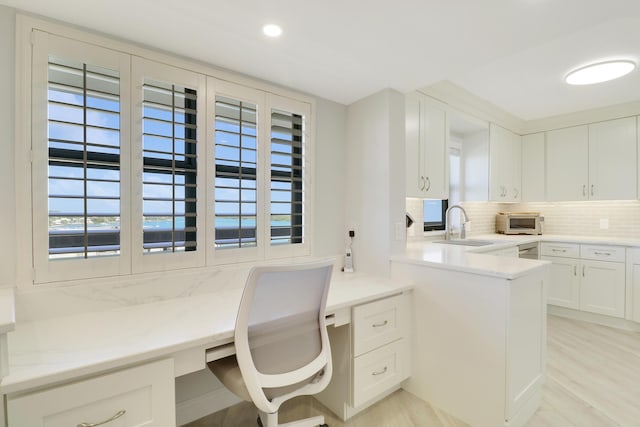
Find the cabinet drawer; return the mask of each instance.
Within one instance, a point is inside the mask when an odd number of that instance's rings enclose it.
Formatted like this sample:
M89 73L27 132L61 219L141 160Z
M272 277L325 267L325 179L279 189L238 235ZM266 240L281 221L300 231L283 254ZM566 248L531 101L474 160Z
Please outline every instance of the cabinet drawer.
M353 407L357 407L362 404L393 387L405 379L404 373L406 368L407 352L404 339L401 339L353 359L354 361Z
M105 423L105 427L136 427L140 426L151 427L176 427L175 410L175 392L173 359L168 359L45 390L24 395L14 398L9 396L7 404L8 414L8 427L36 426L47 427L74 427L82 423L99 423L114 417L113 421ZM119 412L123 415L115 418Z
M403 304L404 299L399 295L362 305L356 306L353 310L353 335L354 356L358 356L371 350L401 338L404 334L405 324L403 320L406 315L406 309Z
M540 248L541 255L552 256L564 257L577 258L580 256L580 244L560 243L542 242Z
M638 248L634 249L631 249L629 250L631 255L631 262L634 264L640 264L640 249L636 249Z
M581 245L580 252L581 258L594 260L618 262L625 262L626 254L626 248L617 246L605 246L585 245Z

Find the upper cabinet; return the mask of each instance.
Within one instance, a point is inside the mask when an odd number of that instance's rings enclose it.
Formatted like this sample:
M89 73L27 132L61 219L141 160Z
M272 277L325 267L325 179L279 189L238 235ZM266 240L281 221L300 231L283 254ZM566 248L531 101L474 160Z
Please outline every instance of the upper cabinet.
M506 129L491 123L490 127L489 150L489 200L499 202L517 202L521 200L522 188L522 137Z
M635 199L637 195L637 168L636 117L626 118L598 123L589 125L589 199L594 200L618 200Z
M556 130L547 132L546 151L546 193L548 201L597 200L620 200L637 198L637 162L636 117L615 120Z
M406 95L406 104L405 108L406 122L406 197L441 199L447 199L449 183L447 153L449 129L446 109L436 101L420 93L414 92Z
M525 135L522 138L522 202L540 202L545 200L545 132L541 132L533 134Z

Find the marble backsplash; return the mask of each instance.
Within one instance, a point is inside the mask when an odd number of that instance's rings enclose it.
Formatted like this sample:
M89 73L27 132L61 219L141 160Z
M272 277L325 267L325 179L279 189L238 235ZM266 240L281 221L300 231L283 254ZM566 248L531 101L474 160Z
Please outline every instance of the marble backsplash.
M79 281L78 283L66 283L38 285L29 289L17 288L16 293L16 319L20 322L45 319L82 313L115 309L135 305L152 303L170 299L201 295L213 292L224 293L243 287L253 263L242 263L203 268L176 270L165 272ZM296 263L314 260L310 258L299 259L281 259L270 262L274 264ZM335 271L339 270L342 260L336 258Z

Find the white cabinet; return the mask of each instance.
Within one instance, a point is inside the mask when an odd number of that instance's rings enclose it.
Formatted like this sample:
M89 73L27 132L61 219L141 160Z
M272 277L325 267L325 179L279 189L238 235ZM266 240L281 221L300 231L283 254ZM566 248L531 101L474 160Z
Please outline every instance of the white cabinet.
M554 305L615 317L623 318L625 314L626 288L625 271L625 248L616 246L583 245L564 243L554 243L542 242L541 247L542 259L552 261L550 284L548 288L548 303Z
M551 201L636 199L637 195L637 161L636 118L625 118L615 120L551 131L547 132L546 153L546 188L547 200Z
M546 132L546 195L548 201L581 200L586 200L588 196L587 188L588 182L588 126L578 126Z
M545 201L545 132L541 132L522 136L522 201L531 202Z
M15 397L9 396L7 400L8 427L38 426L43 427L63 427L76 426L85 423L95 425L111 419L106 425L113 427L132 427L145 426L172 427L176 426L175 405L174 367L172 358L64 385Z
M405 109L406 167L406 193L407 197L442 199L448 198L449 177L447 152L449 131L447 115L445 107L427 96L416 92L406 94Z
M581 260L582 274L580 288L580 309L584 311L623 318L625 311L625 263L587 260Z
M549 304L575 309L579 309L580 302L579 299L579 292L580 282L578 274L579 264L579 260L576 259L542 255L540 259L551 261L551 277L547 294L547 300Z
M489 159L489 198L491 201L506 202L517 202L521 200L522 144L522 137L510 131L501 127L491 123L490 128Z
M401 294L354 307L352 311L352 324L336 328L329 328L334 365L332 381L326 389L315 397L344 420L346 420L396 389L410 375L409 332L410 298L409 294Z
M640 249L632 249L628 251L627 264L627 270L628 274L627 279L627 295L629 299L627 306L628 310L626 318L640 323Z
M625 200L637 198L637 169L636 121L635 117L627 118L603 122L589 125L589 199L594 200Z

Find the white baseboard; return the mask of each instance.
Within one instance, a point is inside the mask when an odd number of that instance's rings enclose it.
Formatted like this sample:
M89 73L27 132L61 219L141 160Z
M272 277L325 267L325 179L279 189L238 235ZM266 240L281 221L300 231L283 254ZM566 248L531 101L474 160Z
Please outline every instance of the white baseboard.
M221 410L238 403L242 400L223 387L183 402L179 402L176 406L176 413L177 425L181 426L196 420L210 414Z

